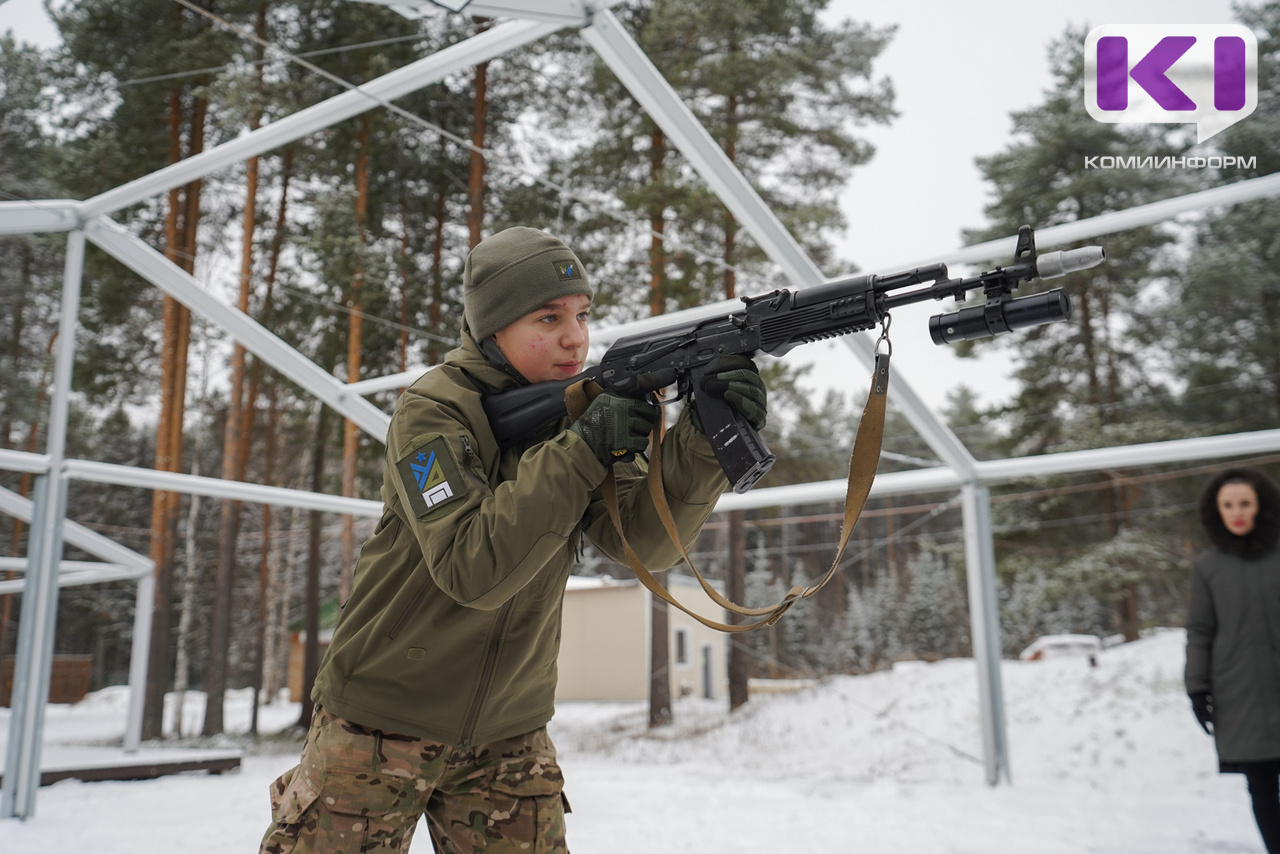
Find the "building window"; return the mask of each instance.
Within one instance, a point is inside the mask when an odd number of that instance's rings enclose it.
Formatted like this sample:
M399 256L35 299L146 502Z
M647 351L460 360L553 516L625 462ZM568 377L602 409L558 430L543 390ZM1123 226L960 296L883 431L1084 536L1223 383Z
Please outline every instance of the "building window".
M681 627L676 629L674 635L674 661L676 665L688 665L690 662L690 634L688 628Z

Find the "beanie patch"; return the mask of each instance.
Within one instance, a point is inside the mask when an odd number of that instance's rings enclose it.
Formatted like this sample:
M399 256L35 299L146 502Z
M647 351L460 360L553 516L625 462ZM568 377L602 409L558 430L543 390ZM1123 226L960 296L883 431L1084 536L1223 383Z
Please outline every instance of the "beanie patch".
M554 263L557 277L560 281L565 281L583 278L576 260L569 260L567 261L558 261Z

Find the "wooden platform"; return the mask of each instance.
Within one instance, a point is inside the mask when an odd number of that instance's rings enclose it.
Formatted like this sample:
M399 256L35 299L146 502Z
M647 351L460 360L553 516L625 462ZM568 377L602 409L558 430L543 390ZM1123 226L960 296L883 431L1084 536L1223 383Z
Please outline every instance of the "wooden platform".
M240 768L242 754L235 750L213 750L170 748L151 749L143 748L133 753L126 753L120 748L46 746L42 751L40 785L44 786L68 779L87 781L123 781L152 779L174 774L197 772L219 774ZM4 779L0 773L0 785Z

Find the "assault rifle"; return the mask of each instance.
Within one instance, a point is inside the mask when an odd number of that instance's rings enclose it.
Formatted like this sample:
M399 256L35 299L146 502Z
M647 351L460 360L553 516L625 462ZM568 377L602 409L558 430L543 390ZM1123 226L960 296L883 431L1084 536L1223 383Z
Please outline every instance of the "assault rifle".
M1012 293L1022 281L1060 276L1104 262L1104 248L1092 246L1037 256L1032 227L1020 228L1013 264L967 278L951 279L944 263L889 275L863 275L848 277L794 292L782 289L756 297L742 297L746 307L721 317L692 321L617 339L596 366L566 381L539 383L483 397L483 404L498 445L507 448L547 425L566 416L565 388L581 380L593 380L610 393L636 397L676 383L677 398L688 398L718 366L721 356L764 352L779 357L801 344L870 329L886 321L892 309L907 304L950 297L963 301L967 292L982 287L987 302L930 318L929 329L935 345L975 339L1070 319L1070 304L1062 288L1014 299ZM692 403L734 492L745 493L769 470L775 459L754 427L725 401L710 394L694 394ZM897 289L929 284L903 293L891 293Z

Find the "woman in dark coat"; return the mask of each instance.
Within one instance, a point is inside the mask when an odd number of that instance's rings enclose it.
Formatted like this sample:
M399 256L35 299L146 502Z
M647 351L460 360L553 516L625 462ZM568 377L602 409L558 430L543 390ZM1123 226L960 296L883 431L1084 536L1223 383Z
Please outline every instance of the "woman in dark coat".
M1280 854L1280 546L1280 486L1256 469L1236 468L1219 473L1206 484L1199 502L1200 519L1213 547L1193 561L1188 615L1185 684L1197 719L1206 732L1214 735L1221 773L1245 773L1259 829L1269 854Z

